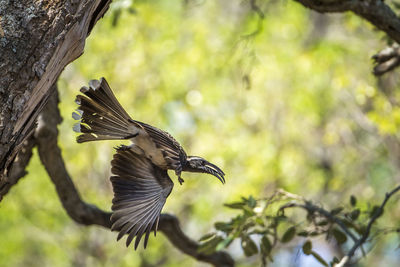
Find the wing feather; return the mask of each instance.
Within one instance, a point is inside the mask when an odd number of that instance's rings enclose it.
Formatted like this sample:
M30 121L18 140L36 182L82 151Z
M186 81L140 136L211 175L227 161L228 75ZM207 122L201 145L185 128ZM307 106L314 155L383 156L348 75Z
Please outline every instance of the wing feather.
M113 176L110 179L113 185L114 195L112 208L113 214L111 218L112 224L112 230L120 231L116 240L121 239L124 235L128 234L126 242L127 246L136 238L134 247L137 248L143 234L145 234L144 243L144 247L146 247L150 233L154 226L158 227L159 216L168 196L173 188L173 183L169 177L166 170L162 170L142 155L137 154L131 149L126 150L118 150L111 163Z
M169 133L157 128L145 123L139 121L131 120L141 126L142 126L144 130L148 133L153 142L164 152L164 157L167 161L171 167L179 166L181 161L184 161L187 157L186 153L183 149L181 145L175 140L173 136L169 134Z

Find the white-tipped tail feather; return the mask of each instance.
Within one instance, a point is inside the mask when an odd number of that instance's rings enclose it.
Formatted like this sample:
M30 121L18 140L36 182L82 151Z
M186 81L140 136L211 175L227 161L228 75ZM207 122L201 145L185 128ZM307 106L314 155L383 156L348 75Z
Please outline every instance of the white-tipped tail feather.
M76 102L79 106L76 112L72 113L73 118L81 121L74 125L74 131L81 133L83 133L77 137L77 143L100 140L125 139L129 139L138 134L138 129L134 127L131 118L121 106L104 78L99 79L101 80L93 80L89 82L89 87L82 87L80 91L85 95L77 95Z

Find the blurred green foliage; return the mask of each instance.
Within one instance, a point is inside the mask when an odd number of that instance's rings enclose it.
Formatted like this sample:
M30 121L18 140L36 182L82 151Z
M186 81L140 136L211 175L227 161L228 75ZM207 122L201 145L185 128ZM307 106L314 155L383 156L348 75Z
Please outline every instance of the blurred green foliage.
M321 248L320 244L322 239L341 249L347 247L347 251L353 250L353 246L356 245L354 251L360 250L366 256L365 247L369 247L377 238L381 231L379 228L375 229L376 220L384 214L384 207L376 205L362 210L357 206L357 198L351 194L349 203L340 203L341 206L328 210L300 196L278 189L275 193L266 198L256 199L251 195L247 198L242 196L239 202L224 204L229 208L239 210L240 214L225 222L216 222L214 226L217 231L205 235L199 239L200 245L199 251L208 254L228 248L234 241L240 241L245 257L260 255L261 266L267 266L268 262L273 262L283 245L292 242L299 244L303 243L301 250L305 255L312 255L315 260L324 266L333 266L341 261L341 254L337 252L324 259L317 251ZM386 228L382 230L387 234L398 233L400 228ZM400 187L396 187L385 198L385 203L395 192L399 191ZM313 251L313 244L317 243L317 249ZM358 259L351 259L352 263Z
M238 213L221 205L251 195L262 198L280 187L333 208L352 195L356 195L359 206L366 208L392 188L398 179L398 160L391 144L397 144L400 121L399 93L382 91L371 73L370 56L382 47L381 34L352 14L336 15L319 24L321 17L290 1L266 1L259 5L265 15L264 20L251 9L247 1L125 1L116 1L88 38L84 54L66 68L59 81L60 107L64 120L60 127L59 144L69 171L85 200L107 210L111 207L112 191L108 178L113 147L120 142L76 143L71 114L76 107L74 97L90 79L106 77L122 104L134 118L168 131L183 145L188 153L203 156L224 169L228 183L223 186L209 175L185 174L183 187L176 183L163 211L178 215L185 233L195 239L212 230L215 222L228 220ZM0 266L203 266L173 248L162 234L150 238L148 249L135 251L116 241L116 234L97 227L79 226L69 219L58 200L54 188L35 154L28 168L29 174L15 186L0 204ZM378 263L387 267L397 261L391 255L399 240L391 237L379 242L363 264L368 267ZM391 211L382 220L382 225L393 226L400 222L400 207L392 204L386 208ZM258 264L257 258L245 259L238 243L229 249L241 267ZM274 265L286 266L295 260L283 252ZM302 247L282 247L293 255ZM318 251L314 243L311 251Z

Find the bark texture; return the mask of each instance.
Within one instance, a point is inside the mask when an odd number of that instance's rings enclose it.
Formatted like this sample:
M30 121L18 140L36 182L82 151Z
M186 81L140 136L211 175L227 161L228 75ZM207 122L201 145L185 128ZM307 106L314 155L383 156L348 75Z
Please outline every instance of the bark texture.
M0 188L7 183L7 172L22 144L30 135L35 125L36 118L44 106L51 91L51 87L67 64L74 60L82 54L86 38L97 20L101 17L108 8L110 1L103 0L83 1L71 0L67 1L31 0L12 1L0 1L0 111Z

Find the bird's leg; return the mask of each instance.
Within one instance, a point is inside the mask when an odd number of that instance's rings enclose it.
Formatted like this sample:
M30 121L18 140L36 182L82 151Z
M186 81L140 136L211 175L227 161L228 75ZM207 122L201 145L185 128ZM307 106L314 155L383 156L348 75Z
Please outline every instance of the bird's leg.
M178 181L180 184L181 185L182 185L184 181L181 177L182 168L180 165L175 171L175 173L178 177Z

